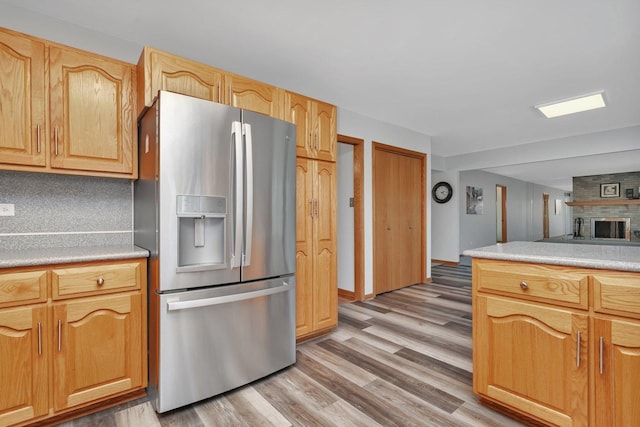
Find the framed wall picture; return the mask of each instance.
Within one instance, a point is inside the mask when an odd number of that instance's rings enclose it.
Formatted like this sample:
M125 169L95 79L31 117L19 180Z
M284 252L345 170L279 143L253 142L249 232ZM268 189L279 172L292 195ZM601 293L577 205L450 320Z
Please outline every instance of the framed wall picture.
M634 189L632 188L627 188L625 191L625 195L627 199L633 199L634 197Z
M620 183L608 183L606 184L600 184L600 197L602 198L613 197L620 197Z
M474 214L483 215L483 188L467 186L466 189L466 214Z

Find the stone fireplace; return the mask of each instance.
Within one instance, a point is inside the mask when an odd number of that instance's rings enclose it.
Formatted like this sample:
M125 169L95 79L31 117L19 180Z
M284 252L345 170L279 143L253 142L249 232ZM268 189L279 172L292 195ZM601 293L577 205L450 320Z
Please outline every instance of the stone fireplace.
M618 240L623 240L630 241L630 218L600 217L601 218L592 217L590 223L591 239Z
M573 224L581 221L581 238L597 240L610 239L615 241L640 243L640 237L636 234L640 234L640 201L639 197L640 183L640 172L635 172L577 177L573 177L573 199L572 214ZM619 183L619 197L603 198L600 191L600 184ZM600 230L594 228L597 221L603 218L613 219L616 223L602 224ZM627 204L626 189L632 189L634 198ZM606 233L619 236L612 238L596 237ZM624 228L624 238L619 237ZM580 201L586 203L579 205Z

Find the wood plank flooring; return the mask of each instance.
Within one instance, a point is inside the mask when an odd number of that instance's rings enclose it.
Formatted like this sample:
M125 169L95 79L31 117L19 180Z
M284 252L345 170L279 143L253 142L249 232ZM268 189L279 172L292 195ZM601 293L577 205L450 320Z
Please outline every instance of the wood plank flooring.
M298 345L295 365L252 384L213 398L161 415L156 414L148 401L143 399L65 423L64 427L105 426L342 426L518 426L522 424L480 405L472 392L471 313L471 272L469 266L433 265L432 270L433 283L417 285L380 295L371 300L339 305L339 326L329 335Z

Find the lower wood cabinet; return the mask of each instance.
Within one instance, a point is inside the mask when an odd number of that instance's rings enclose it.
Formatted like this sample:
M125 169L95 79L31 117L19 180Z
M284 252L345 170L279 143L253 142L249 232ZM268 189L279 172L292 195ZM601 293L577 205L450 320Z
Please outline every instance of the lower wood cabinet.
M640 425L640 322L631 320L609 319L596 316L594 320L594 330L592 343L594 388L595 426L623 426Z
M568 426L640 426L640 297L640 273L613 271L479 259L473 259L473 351L474 391L484 400L549 425Z
M53 310L53 326L57 341L53 349L54 371L54 409L57 411L83 404L141 387L143 383L143 350L141 322L142 318L141 312L142 304L140 292L132 294L116 295L108 297L84 298L54 305Z
M40 304L24 307L5 309L0 309L0 425L5 426L13 425L46 415L49 407L48 402L49 389L48 372L48 351L50 343L46 338L48 329L47 316L47 308L45 304Z
M588 415L588 372L587 357L588 319L586 315L569 310L494 297L479 296L473 301L476 305L474 317L478 319L474 325L475 336L474 345L474 390L482 395L557 425L587 425Z
M20 425L62 415L90 405L138 391L143 392L147 382L146 324L146 259L137 259L86 264L71 264L44 269L32 268L20 268L0 270L0 289L4 297L0 305L0 416L0 426ZM38 295L42 295L39 302L32 301ZM30 296L28 304L24 305L25 296Z

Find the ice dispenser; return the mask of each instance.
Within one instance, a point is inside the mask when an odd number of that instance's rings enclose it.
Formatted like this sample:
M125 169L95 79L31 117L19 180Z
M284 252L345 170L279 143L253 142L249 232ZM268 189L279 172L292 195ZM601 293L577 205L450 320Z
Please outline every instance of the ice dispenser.
M225 251L226 233L227 205L225 197L208 196L177 195L178 240L178 272L197 271L222 268L226 268L226 255Z

